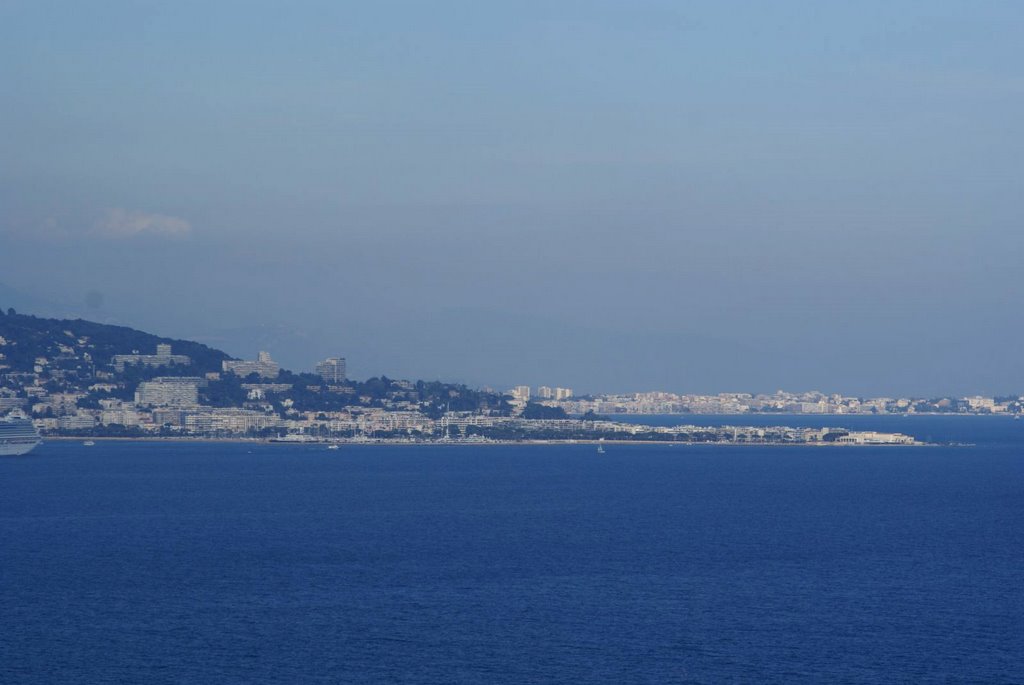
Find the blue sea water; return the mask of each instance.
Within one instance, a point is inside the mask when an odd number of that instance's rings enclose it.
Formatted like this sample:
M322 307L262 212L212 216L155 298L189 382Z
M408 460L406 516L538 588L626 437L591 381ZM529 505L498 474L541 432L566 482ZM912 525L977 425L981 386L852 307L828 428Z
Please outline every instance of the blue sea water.
M611 445L602 457L590 446L367 446L330 451L310 446L117 442L45 444L28 457L0 459L0 683L381 683L1024 682L1024 423L1003 418L919 417L850 427L894 429L933 439L976 443L976 447L848 448Z

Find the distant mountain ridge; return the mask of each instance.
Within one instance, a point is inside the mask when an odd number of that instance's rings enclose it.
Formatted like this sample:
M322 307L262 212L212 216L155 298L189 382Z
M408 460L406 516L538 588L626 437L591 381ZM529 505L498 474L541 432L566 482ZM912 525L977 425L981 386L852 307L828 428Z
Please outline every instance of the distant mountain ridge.
M31 371L38 357L54 358L61 354L61 347L83 338L89 338L89 353L97 364L109 364L114 355L135 353L152 354L158 344L170 344L175 354L183 354L192 358L192 367L196 372L221 371L221 362L234 358L223 351L192 341L162 337L128 327L98 323L82 319L58 319L19 314L12 309L0 312L0 336L8 342L0 349L4 356L3 363L16 371Z

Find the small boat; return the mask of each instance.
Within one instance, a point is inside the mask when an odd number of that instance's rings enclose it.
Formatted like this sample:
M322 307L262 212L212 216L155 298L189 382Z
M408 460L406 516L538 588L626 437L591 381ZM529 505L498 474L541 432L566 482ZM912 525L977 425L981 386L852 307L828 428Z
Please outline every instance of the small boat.
M605 454L605 451L603 443L603 439L600 440L598 445L597 452L599 454Z
M84 447L85 446L93 446L97 443L91 440L87 440L82 443Z
M337 450L341 447L337 444L331 444L326 448L329 450Z

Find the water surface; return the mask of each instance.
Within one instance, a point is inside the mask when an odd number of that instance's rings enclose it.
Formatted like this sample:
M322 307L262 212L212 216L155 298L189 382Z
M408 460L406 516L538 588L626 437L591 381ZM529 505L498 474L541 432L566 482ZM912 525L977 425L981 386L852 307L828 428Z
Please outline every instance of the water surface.
M46 444L28 457L0 461L0 683L179 683L413 682L432 683L898 682L903 681L1020 682L1024 669L1024 427L953 417L934 424L948 435L975 434L975 448L846 448L613 445L600 457L591 446L413 447L345 447L335 452L311 446L159 443Z

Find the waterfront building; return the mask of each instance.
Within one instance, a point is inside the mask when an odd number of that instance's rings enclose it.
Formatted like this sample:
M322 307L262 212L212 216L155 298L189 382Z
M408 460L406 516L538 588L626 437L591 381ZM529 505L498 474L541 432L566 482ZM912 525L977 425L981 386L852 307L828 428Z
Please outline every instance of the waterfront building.
M127 427L137 427L141 422L141 418L139 413L132 408L124 407L118 407L100 411L99 422L104 425L118 424Z
M220 432L236 434L242 434L259 431L278 426L281 420L275 415L264 412L233 408L213 410L211 418L211 429L215 432Z
M346 379L346 359L342 357L333 358L333 357L320 362L316 366L316 372L326 384L335 384L344 383Z
M272 359L268 352L262 351L258 355L257 360L231 360L222 362L222 370L244 378L254 373L263 378L276 378L280 372L280 365Z
M483 415L470 412L446 412L437 422L440 434L446 434L450 427L457 427L461 432L465 433L466 429L471 426L476 427L493 427L509 420L505 417L496 417Z
M152 412L152 421L155 427L161 427L166 425L174 427L184 427L187 412L180 408L154 408Z
M62 430L85 430L94 428L96 424L96 417L91 414L83 412L79 412L78 414L62 416L57 419L57 427Z
M194 434L243 434L257 432L265 429L279 426L281 422L276 415L263 412L237 408L218 408L184 413L184 427L187 433Z
M994 399L980 396L976 396L972 397L964 397L961 401L968 406L971 411L981 413L997 411L997 407Z
M188 413L184 415L184 427L187 432L193 434L208 434L213 432L213 416L211 412L202 412L200 413Z
M850 432L837 438L835 442L839 444L866 445L908 445L916 443L914 438L903 434L895 433L885 433L873 431L858 431L856 432Z

